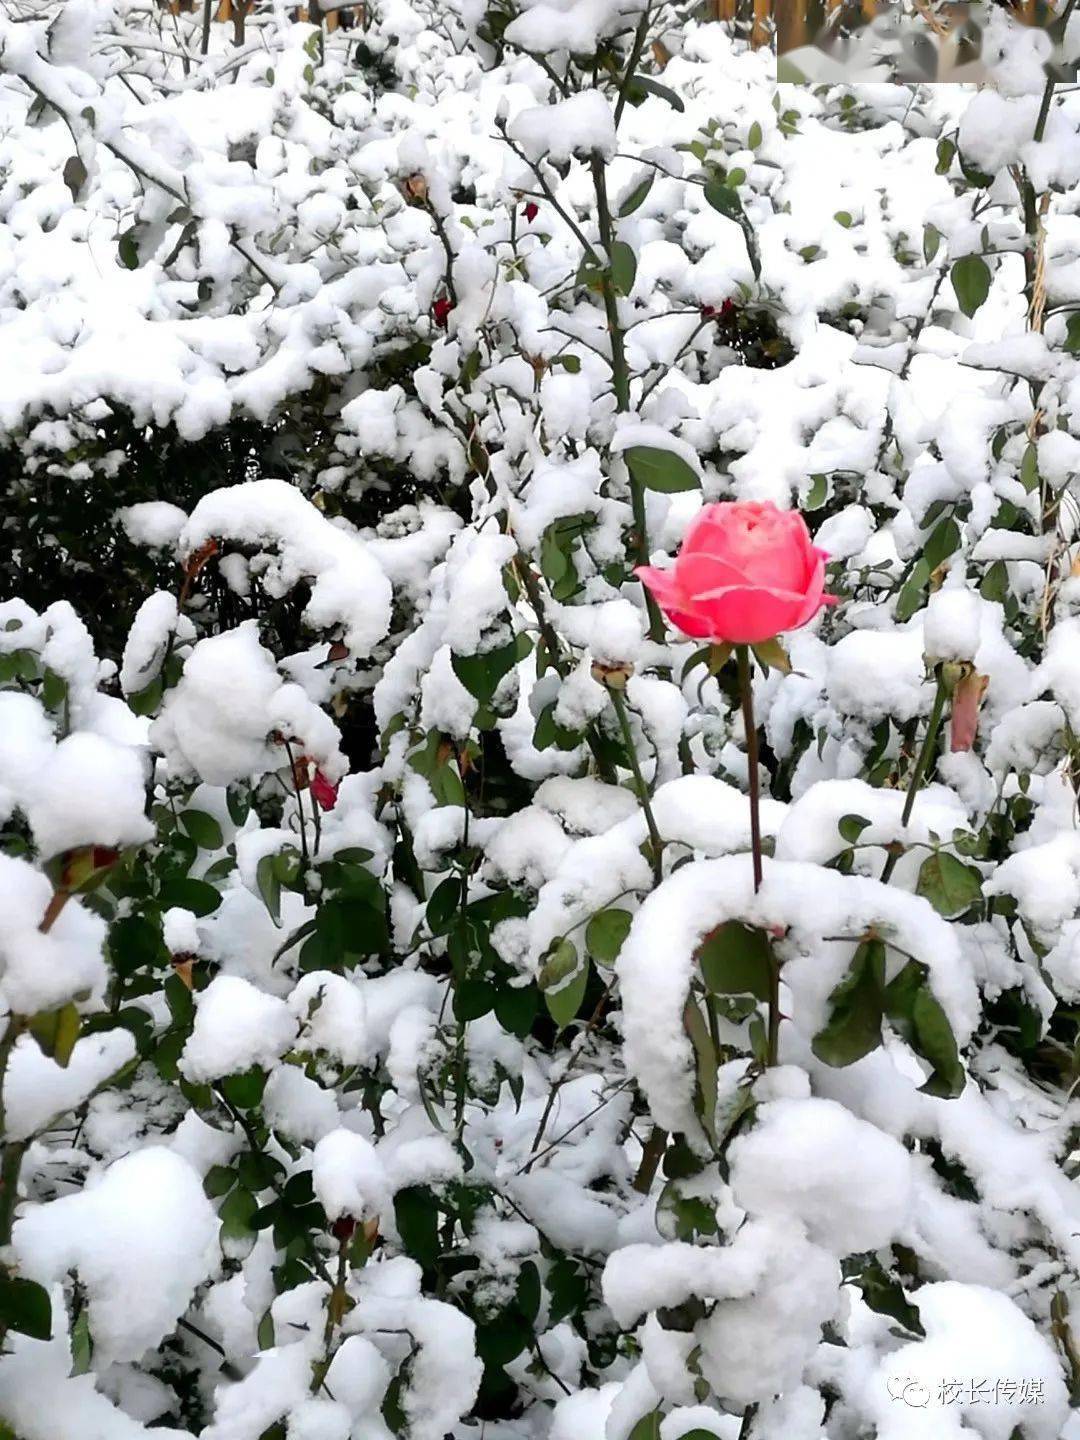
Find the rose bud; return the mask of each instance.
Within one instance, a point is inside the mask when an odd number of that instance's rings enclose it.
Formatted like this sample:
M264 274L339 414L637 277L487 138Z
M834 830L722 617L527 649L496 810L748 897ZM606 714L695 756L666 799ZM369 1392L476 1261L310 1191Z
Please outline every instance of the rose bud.
M338 792L338 784L330 782L320 769L316 768L314 775L310 782L310 790L321 809L328 811L333 809L337 802Z

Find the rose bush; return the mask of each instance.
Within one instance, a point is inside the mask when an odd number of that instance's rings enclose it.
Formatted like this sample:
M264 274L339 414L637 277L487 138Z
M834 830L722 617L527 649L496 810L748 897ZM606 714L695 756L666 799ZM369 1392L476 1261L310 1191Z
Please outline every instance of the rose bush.
M129 0L35 0L0 32L0 1111L0 1440L839 1440L980 1434L983 1440L1080 1440L1080 1189L1080 843L1074 821L1080 762L1080 360L1072 236L1080 93L941 95L942 87L776 87L769 56L740 47L706 7L637 0L373 0L348 30L254 0L240 46L208 7ZM930 1419L900 1393L912 1374L945 1393ZM1000 1402L951 1390L974 1365Z

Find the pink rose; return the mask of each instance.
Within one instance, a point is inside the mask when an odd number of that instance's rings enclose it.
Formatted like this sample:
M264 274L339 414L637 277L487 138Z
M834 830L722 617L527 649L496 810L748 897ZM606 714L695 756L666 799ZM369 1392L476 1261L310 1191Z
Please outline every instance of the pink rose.
M634 572L650 590L670 622L687 635L721 644L757 644L805 624L824 606L838 597L824 595L826 553L814 546L804 520L798 512L778 510L771 502L725 502L706 505L691 525L672 569L640 567Z

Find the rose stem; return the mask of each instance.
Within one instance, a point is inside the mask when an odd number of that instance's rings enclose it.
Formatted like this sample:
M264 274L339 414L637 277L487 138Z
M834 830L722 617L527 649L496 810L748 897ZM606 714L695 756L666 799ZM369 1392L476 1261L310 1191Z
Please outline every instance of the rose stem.
M755 894L762 884L762 859L759 808L759 783L757 734L754 717L749 650L748 645L738 645L736 649L738 676L746 741L749 785L751 838Z
M927 730L909 783L901 820L902 829L906 829L912 814L917 793L926 775L941 723L947 690L944 677L943 667L939 666L937 673L937 688L928 721ZM883 884L889 881L902 851L898 848L890 851L880 878Z
M736 650L738 677L746 742L750 808L751 845L755 894L760 890L763 874L760 823L760 797L757 729L754 717L749 650L748 645L737 645ZM779 1063L778 1052L780 1014L779 991L779 968L770 946L768 964L769 976L768 1021L765 1063L767 1067L774 1067Z

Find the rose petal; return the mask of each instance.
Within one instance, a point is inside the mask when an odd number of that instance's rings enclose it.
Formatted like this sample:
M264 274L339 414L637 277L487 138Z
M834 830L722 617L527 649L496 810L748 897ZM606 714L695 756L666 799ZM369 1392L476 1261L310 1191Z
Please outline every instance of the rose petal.
M688 555L681 552L676 562L673 572L680 592L685 596L690 596L706 590L750 583L749 577L727 561L714 555L699 552Z
M825 575L824 571L825 563L824 552L818 551L816 557L814 568L807 585L797 621L793 628L797 628L809 622L825 604L834 602L836 597L826 597L824 593Z
M709 633L714 640L738 644L755 644L795 627L804 597L793 592L776 591L746 586L732 586L693 597L694 613L708 616L711 628Z

